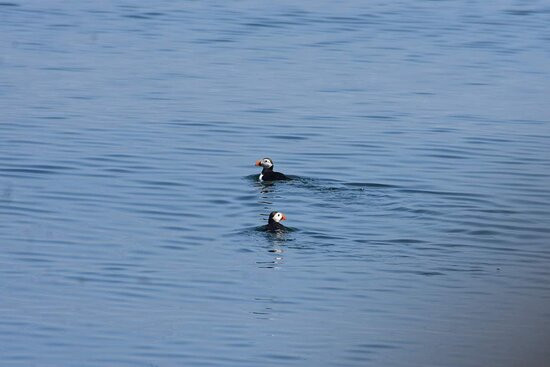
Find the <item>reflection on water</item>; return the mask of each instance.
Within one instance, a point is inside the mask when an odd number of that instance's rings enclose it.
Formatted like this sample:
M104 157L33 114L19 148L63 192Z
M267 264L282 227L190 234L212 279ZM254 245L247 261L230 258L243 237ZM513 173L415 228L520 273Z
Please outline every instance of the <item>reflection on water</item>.
M283 266L284 262L284 257L283 253L284 251L281 247L284 243L284 238L278 240L273 242L273 247L267 251L274 255L271 261L257 261L258 265L262 268L266 268L278 270Z
M540 2L434 2L430 1L323 3L230 1L221 3L189 2L13 2L0 2L0 342L0 365L5 366L281 366L426 366L548 366L550 275L550 145L547 52L548 9ZM292 181L258 183L259 170L250 163L262 156L270 156ZM273 209L288 214L288 232L261 231Z

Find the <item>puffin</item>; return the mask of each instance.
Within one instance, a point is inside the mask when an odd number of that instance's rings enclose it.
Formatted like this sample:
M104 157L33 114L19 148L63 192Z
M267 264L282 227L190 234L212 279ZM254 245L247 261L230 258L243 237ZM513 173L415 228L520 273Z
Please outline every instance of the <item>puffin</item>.
M265 228L268 231L282 231L286 229L286 227L281 224L280 221L285 220L286 220L286 216L282 213L277 211L274 211L269 214L268 223Z
M259 180L262 181L288 180L290 178L282 173L273 171L274 163L270 158L263 158L263 159L256 161L255 165L263 167L261 174L259 176Z

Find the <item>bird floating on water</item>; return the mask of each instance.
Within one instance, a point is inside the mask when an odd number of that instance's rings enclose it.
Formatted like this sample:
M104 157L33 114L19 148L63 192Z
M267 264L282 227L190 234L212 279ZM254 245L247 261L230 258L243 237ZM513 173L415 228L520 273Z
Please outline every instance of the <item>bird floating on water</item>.
M263 167L261 174L259 176L259 180L262 181L288 180L290 178L282 173L273 171L274 164L271 158L264 158L263 159L256 161L255 165Z
M264 228L268 231L279 231L284 230L287 228L281 224L280 221L287 220L286 216L282 213L277 211L274 211L269 214L268 223Z

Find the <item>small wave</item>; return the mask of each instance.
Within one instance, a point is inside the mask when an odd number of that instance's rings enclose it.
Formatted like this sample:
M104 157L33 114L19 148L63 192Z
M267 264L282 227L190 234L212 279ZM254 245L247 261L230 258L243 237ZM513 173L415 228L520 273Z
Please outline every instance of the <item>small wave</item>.
M397 188L398 186L393 185L389 184L377 183L373 183L365 182L367 183L356 182L353 182L349 183L344 183L344 185L353 187L372 188Z

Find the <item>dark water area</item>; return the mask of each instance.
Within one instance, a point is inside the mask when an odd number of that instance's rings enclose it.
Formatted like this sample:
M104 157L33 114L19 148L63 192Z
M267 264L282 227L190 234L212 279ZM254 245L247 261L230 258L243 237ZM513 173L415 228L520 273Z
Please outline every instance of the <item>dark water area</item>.
M550 366L550 73L550 5L544 1L259 2L245 1L207 2L83 2L14 0L0 3L0 366ZM294 177L289 182L259 183L255 160L271 156L277 170ZM292 231L273 233L257 231L274 209L283 212Z

